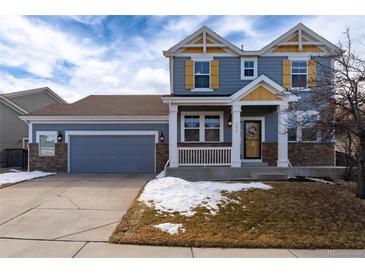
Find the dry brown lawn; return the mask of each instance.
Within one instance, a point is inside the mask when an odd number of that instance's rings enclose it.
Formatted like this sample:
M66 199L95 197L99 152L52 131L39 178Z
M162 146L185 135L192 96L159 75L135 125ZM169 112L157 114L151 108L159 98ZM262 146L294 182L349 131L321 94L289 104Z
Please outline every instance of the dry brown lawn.
M273 186L272 190L264 190L258 189L229 193L225 195L240 200L240 204L232 203L220 208L218 214L212 216L205 208L199 208L194 216L186 217L179 214L162 214L140 202L135 200L110 238L110 242L117 243L206 247L249 247L272 248L331 248L336 249L345 248L352 249L365 248L365 203L354 196L353 189L344 186L307 182L264 182ZM173 235L160 231L152 226L166 222L182 224L186 231Z

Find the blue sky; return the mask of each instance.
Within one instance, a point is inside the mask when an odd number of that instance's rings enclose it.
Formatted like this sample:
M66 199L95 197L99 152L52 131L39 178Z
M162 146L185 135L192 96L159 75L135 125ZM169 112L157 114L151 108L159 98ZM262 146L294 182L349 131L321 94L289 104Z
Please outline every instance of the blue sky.
M346 26L350 26L354 44L360 53L364 55L365 29L365 16L359 16L26 16L0 16L0 92L9 92L44 86L48 86L70 102L74 101L91 94L165 94L169 92L168 63L161 52L177 43L203 25L206 25L238 46L243 45L245 49L259 49L292 27L300 21L334 43L343 40L343 32Z

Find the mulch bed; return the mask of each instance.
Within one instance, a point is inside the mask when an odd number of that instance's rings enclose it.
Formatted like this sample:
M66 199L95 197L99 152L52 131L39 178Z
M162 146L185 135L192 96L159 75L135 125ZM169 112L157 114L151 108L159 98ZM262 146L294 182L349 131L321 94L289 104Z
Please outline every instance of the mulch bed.
M308 182L264 182L274 187L270 190L255 189L224 194L241 202L238 204L232 203L220 208L216 215L212 215L204 208L198 208L196 214L190 218L177 213L171 214L163 214L135 200L110 238L111 243L200 247L239 247L272 248L317 248L340 249L365 249L365 205L363 201L355 197L354 190L345 186ZM153 227L155 225L168 222L184 225L185 231L175 235L171 235Z

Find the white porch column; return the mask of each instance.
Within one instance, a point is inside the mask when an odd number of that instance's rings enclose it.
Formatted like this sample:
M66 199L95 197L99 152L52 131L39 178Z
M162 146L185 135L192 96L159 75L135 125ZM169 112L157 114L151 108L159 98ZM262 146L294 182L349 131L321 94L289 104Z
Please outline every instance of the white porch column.
M178 106L175 104L170 104L169 107L169 153L170 167L178 167L178 158L177 139L177 116Z
M241 128L240 130L241 125L240 116L241 110L241 106L239 105L233 105L232 108L232 140L231 161L231 167L241 167L240 151L241 135Z
M280 167L288 167L289 163L288 158L288 134L287 130L288 116L287 110L288 106L288 104L282 104L278 106L278 157L277 166Z

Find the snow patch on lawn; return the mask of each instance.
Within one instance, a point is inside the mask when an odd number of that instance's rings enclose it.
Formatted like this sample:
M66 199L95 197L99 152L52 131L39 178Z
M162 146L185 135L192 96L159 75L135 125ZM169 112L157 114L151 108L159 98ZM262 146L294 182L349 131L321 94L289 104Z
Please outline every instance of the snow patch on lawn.
M333 182L319 178L310 177L306 177L306 179L316 182L328 184L334 184Z
M159 229L164 232L169 233L171 235L179 234L178 233L180 229L181 232L185 232L185 230L182 225L182 224L164 223L158 225L154 225L154 227Z
M196 213L194 209L199 206L207 208L212 214L216 214L219 209L218 205L224 205L228 203L240 203L239 201L231 199L223 195L223 192L233 192L251 189L258 189L267 190L272 188L271 186L260 182L242 183L227 183L206 181L194 182L190 182L179 178L169 177L157 179L148 182L138 200L145 203L147 206L152 207L161 212L173 213L176 212L186 216L192 216Z
M10 184L28 180L36 178L48 176L56 174L57 173L51 173L39 171L25 172L17 171L13 171L15 172L11 172L0 174L0 185L5 184Z

